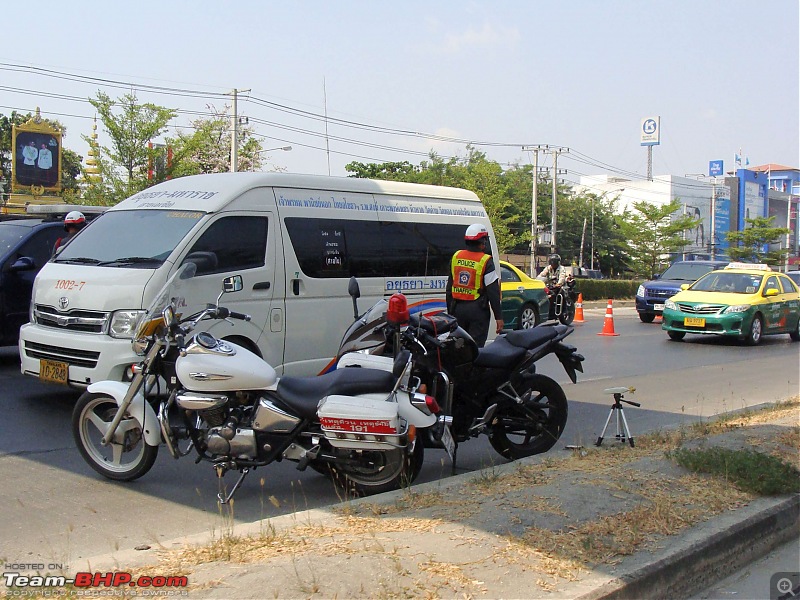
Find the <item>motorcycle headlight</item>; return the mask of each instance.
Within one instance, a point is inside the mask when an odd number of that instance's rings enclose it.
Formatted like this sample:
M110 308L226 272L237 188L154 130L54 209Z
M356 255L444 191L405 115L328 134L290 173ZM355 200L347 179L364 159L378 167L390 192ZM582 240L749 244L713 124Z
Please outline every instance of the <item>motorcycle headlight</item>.
M139 310L123 310L113 312L109 326L108 333L111 337L121 339L129 339L133 337L135 327L138 319L145 311Z
M678 308L675 302L669 299L665 301L664 307L665 309L674 310L678 310Z
M730 306L723 311L723 314L738 313L745 312L751 308L751 305L747 304L740 305L734 305Z
M640 285L637 290L636 295L636 296L641 298L645 297L645 289L643 285Z
M140 338L132 341L132 348L134 353L140 356L144 356L146 352L148 341L146 338Z

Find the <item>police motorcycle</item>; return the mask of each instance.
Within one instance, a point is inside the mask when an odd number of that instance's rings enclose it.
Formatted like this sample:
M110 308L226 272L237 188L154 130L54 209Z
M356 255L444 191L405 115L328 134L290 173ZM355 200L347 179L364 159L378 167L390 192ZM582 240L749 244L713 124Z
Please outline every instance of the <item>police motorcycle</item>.
M72 417L72 433L82 457L95 471L112 480L130 481L145 475L153 465L161 443L175 460L195 452L197 461L212 464L220 481L219 503L228 503L250 470L281 460L294 461L300 471L308 467L327 474L353 494L364 495L395 489L414 480L422 467L424 446L416 440L417 430L436 424L436 400L420 392L419 382L411 378L410 352L400 353L387 369L339 369L317 377L278 377L274 369L257 355L234 343L220 340L206 331L192 332L202 322L210 320L249 320L250 316L232 311L218 304L223 295L242 290L242 276L227 277L216 303L195 314L184 316L178 311L186 304L181 291L197 267L189 262L173 275L137 323L133 347L142 358L130 383L103 381L91 384L75 405ZM238 471L241 475L229 493L224 493L222 478L227 471Z
M576 371L581 371L584 358L574 347L562 341L574 331L573 327L555 323L504 333L480 349L469 334L460 327L453 316L443 313L429 315L409 314L406 296L396 293L387 301L382 299L349 327L339 354L339 364L360 364L366 367L389 369L393 357L408 351L413 355L411 377L419 382L419 391L433 397L441 408L436 425L424 430L423 439L428 446L447 449L455 471L458 444L483 434L487 435L492 446L503 457L513 460L545 452L553 447L563 432L568 418L568 403L564 391L556 381L537 372L536 363L549 354L555 354L572 381L576 383ZM358 291L351 281L351 295Z

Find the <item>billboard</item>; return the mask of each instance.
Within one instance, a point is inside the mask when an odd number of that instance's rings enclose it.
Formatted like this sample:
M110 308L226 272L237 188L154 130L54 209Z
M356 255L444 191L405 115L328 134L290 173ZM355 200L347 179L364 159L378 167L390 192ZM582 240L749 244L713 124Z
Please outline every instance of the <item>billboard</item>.
M12 192L24 192L26 188L30 188L32 192L40 194L45 190L52 191L61 191L61 132L42 119L37 108L36 115L24 124L12 127Z
M640 129L641 141L641 146L651 146L660 144L660 116L653 117L647 117L641 120L641 125Z
M723 253L727 249L729 245L726 234L730 231L730 215L731 191L728 186L716 186L714 189L714 203L715 207L714 218L714 232L713 243L716 250Z

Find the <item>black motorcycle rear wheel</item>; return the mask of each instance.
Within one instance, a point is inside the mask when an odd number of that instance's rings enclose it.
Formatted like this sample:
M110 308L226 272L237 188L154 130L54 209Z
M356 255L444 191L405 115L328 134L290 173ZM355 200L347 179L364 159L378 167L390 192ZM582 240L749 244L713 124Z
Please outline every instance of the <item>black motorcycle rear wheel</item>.
M565 325L569 325L573 322L575 314L575 304L569 293L564 294L564 301L562 307L562 312L558 317L558 321Z
M506 399L499 404L492 420L489 438L492 447L505 458L514 460L548 451L559 439L566 425L568 414L568 404L565 394L557 382L545 376L536 375L529 383L525 390L517 390L525 401L521 405Z

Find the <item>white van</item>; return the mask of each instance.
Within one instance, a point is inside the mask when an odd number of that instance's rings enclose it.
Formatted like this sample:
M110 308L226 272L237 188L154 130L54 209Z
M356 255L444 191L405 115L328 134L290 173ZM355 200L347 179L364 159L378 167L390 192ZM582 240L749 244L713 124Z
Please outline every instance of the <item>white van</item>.
M259 353L282 374L318 374L331 368L342 334L353 318L352 302L347 294L349 276L358 276L362 295L360 309L399 290L408 296L411 311L442 310L451 255L463 246L464 231L470 223L482 223L491 231L490 221L478 197L470 191L444 187L360 179L274 173L231 173L185 177L168 181L136 194L108 210L40 271L35 281L29 323L20 330L21 369L24 374L79 388L100 380L127 380L138 359L130 347L133 323L168 278L187 258L199 264L197 276L188 282L186 315L216 300L224 277L238 273L244 280L244 291L224 297L224 306L253 316L251 322L210 322L209 331ZM498 256L496 242L491 235L492 254Z

